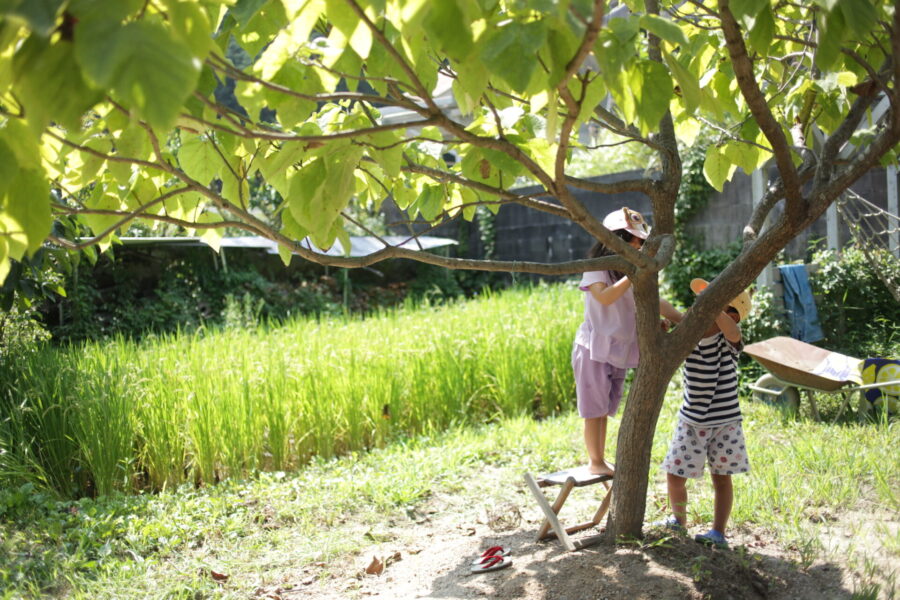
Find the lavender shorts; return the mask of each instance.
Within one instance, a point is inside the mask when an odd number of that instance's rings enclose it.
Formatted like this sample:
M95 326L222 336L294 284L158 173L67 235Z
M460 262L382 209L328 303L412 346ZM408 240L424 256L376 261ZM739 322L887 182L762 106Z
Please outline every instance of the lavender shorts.
M579 344L574 344L571 361L576 385L578 413L583 418L596 418L610 416L616 413L622 398L626 369L615 367L607 363L590 360L590 350Z
M683 422L679 419L668 452L662 464L663 470L674 475L687 478L698 478L703 476L705 463L709 462L711 474L730 475L748 472L750 469L741 422L737 422L711 427L698 427Z

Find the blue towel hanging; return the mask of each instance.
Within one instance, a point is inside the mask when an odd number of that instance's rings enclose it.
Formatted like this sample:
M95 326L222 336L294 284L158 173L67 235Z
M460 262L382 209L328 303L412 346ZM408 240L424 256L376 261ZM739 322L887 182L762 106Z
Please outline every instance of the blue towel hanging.
M811 343L824 339L806 269L805 265L784 265L778 267L781 273L784 286L784 302L791 324L791 336L804 342Z

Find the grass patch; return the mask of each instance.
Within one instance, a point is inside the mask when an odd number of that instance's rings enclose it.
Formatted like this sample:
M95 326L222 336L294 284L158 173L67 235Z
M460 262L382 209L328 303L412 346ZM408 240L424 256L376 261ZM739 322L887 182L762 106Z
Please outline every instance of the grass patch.
M450 498L455 506L471 509L513 501L530 513L537 510L525 491L520 475L576 465L583 461L580 418L571 413L538 421L521 415L479 428L454 427L445 433L399 440L383 449L331 459L315 459L298 473L263 473L250 480L233 479L211 487L182 486L156 495L116 496L62 503L28 486L0 492L0 580L8 597L49 595L98 598L249 597L257 587L279 583L306 564L327 562L380 540L387 521L406 521L436 498ZM744 402L745 428L753 471L736 478L732 527L767 531L792 552L801 568L818 558L838 558L822 541L823 532L837 516L855 511L863 515L896 514L900 465L894 458L900 435L895 423L838 426L782 420L777 410L763 404ZM897 527L873 531L881 548L873 555L871 546L843 546L839 559L858 574L860 590L881 589L886 574L877 566L900 559ZM665 453L679 401L678 387L673 385L654 440L648 521L662 514L666 486L658 467ZM712 490L708 479L690 483L689 519L696 523L712 521ZM211 579L210 570L230 575L226 585ZM614 445L618 422L612 421L611 441Z
M552 415L569 406L575 390L569 360L572 339L580 317L580 295L567 286L535 286L441 307L419 306L359 318L301 319L277 328L166 335L138 343L123 339L62 349L47 348L15 363L0 379L0 483L11 487L29 482L65 497L167 489L186 483L209 484L262 471L292 471L313 459L369 450L407 436L430 435L457 425L489 422L508 415Z

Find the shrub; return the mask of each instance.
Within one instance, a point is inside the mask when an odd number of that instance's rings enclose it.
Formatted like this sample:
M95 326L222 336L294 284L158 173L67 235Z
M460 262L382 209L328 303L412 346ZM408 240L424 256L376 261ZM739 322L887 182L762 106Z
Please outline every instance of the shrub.
M861 358L880 356L900 357L900 305L879 276L879 269L896 279L900 274L900 262L885 253L875 257L877 261L873 262L859 249L852 246L846 248L839 254L829 250L821 250L814 253L812 261L820 265L819 271L811 276L811 285L817 297L817 308L825 339L820 345L831 350Z

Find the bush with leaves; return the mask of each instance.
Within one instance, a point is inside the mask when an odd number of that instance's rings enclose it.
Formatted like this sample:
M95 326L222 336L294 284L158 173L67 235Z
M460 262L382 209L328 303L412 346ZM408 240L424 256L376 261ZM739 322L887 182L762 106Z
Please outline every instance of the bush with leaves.
M813 254L812 261L820 265L819 270L811 276L811 285L817 297L817 307L825 338L821 345L829 349L860 358L881 356L900 358L900 306L879 275L880 269L895 277L900 276L900 264L888 255L883 255L873 263L861 249L851 246L843 249L840 254L830 250L819 250Z

